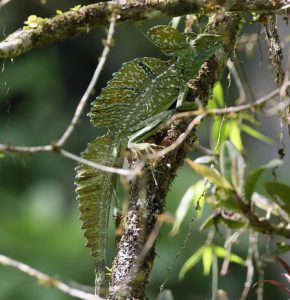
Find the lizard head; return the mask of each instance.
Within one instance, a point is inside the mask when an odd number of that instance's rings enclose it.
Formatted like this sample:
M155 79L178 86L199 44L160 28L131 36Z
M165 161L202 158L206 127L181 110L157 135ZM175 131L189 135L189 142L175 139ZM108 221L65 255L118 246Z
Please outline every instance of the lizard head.
M164 52L167 56L181 56L186 57L190 56L198 59L204 62L208 59L222 46L221 39L220 35L208 34L181 33L169 26L160 25L150 28L147 34L150 40Z
M217 50L219 50L222 46L222 41L220 36L219 35L211 34L200 34L194 39L190 39L189 42L190 46L194 53L194 56L201 61L204 61L208 60L211 56L215 54Z

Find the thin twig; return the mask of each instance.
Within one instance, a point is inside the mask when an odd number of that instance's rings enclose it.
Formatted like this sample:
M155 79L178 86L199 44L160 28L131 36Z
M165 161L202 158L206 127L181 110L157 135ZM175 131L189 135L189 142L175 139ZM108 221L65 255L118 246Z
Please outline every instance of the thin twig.
M255 248L254 248L258 241L258 233L250 231L249 236L249 245L247 258L245 262L246 268L247 266L247 273L246 280L244 284L244 287L240 300L246 300L252 284L253 282L254 270L253 261L253 257Z
M143 159L155 159L159 157L162 157L172 151L179 147L185 140L189 135L195 126L199 124L203 118L209 115L217 115L232 114L254 109L263 105L268 101L275 97L275 96L279 95L280 89L276 89L267 95L258 99L255 102L237 106L223 108L217 109L201 109L194 111L190 111L178 113L173 115L168 122L169 125L178 119L187 118L192 116L197 115L189 124L184 133L179 136L174 143L163 149L159 151L145 155Z
M263 300L264 286L263 279L264 281L265 269L265 265L259 253L258 244L257 242L254 246L254 256L258 273L258 278L261 282L258 286L256 292L257 296L257 300Z
M220 273L221 276L225 276L227 274L229 265L230 263L230 258L232 249L232 245L234 240L232 239L231 230L230 228L227 228L227 232L226 241L224 245L224 247L226 250L226 254L223 261Z
M84 164L91 167L105 172L112 173L124 176L127 176L129 180L130 180L136 176L136 175L140 174L143 166L143 163L139 163L141 164L134 170L129 170L120 168L116 168L103 165L87 160L71 153L63 149L59 150L59 152L61 155L65 157L75 161L79 163Z
M15 153L20 153L33 154L43 152L50 152L54 151L54 147L52 145L36 146L27 147L25 146L14 146L7 144L0 144L0 152Z
M55 147L55 145L34 146L30 147L20 146L15 146L0 144L0 152L15 153L31 154L47 152L47 153L51 152L59 154L65 157L77 162L105 172L118 174L119 175L126 176L130 179L134 177L142 171L143 163L140 162L140 166L134 170L135 171L120 168L116 168L103 165L96 163L86 159L80 157L66 150Z
M212 156L216 156L216 155L213 150L210 149L200 144L194 143L192 146L194 149L205 155Z
M74 130L76 125L79 121L81 116L88 101L89 96L91 95L96 84L102 71L108 56L110 49L113 44L113 35L115 30L116 18L116 14L112 14L111 20L106 40L104 43L104 48L101 56L100 57L99 62L96 68L92 78L89 84L78 105L74 115L69 125L59 140L57 141L56 146L60 147L63 146Z
M75 297L79 299L88 300L105 300L98 296L91 294L79 289L74 288L64 283L37 270L21 262L15 260L3 255L0 255L0 265L13 267L24 273L25 273L34 278L38 280L39 284L57 289L68 295Z
M239 102L242 103L246 102L247 96L246 97L246 92L241 79L234 64L231 59L228 59L227 64L227 66L229 70L233 76L237 87L239 91Z

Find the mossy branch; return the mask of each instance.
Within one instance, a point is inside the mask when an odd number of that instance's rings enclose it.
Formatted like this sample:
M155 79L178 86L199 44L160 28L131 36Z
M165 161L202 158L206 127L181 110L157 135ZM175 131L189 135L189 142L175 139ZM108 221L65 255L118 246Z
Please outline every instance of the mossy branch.
M118 15L117 22L137 21L155 18L165 16L176 16L197 13L208 13L220 11L222 13L229 11L233 11L275 13L286 13L289 8L281 9L289 3L285 0L266 1L264 0L250 0L246 1L234 0L230 1L222 0L168 0L164 1L154 0L135 1L131 0L114 1L102 2L85 6L63 13L61 13L52 18L38 19L43 21L35 23L32 27L27 26L11 34L4 40L0 44L0 58L10 58L18 56L30 51L35 48L52 43L57 41L75 37L82 33L86 33L94 28L108 24L111 16L115 13Z

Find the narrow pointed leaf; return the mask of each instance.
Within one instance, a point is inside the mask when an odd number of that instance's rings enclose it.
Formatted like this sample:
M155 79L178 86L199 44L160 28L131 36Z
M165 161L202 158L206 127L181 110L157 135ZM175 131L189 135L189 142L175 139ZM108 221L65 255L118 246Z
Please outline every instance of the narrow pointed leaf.
M173 227L171 231L171 235L175 235L178 233L180 226L184 219L189 209L194 197L194 186L190 186L180 201L180 202L175 214L175 221L173 225Z
M251 127L245 124L242 124L241 128L244 132L253 137L267 143L272 144L273 144L273 140L272 139L268 137Z
M273 200L279 204L280 206L280 202L276 200L277 195L283 202L283 205L281 205L285 211L289 214L290 214L290 188L288 185L278 182L267 182L265 185L267 192L272 196Z
M263 172L267 169L275 168L276 167L283 164L284 163L282 160L278 159L274 159L265 165L261 166L255 170L246 178L245 187L245 196L248 201L250 201L258 180Z
M230 141L226 141L222 144L221 148L220 161L221 175L225 177L227 181L232 183L239 196L243 197L244 185L245 178L246 174L246 164L244 159L240 153L234 145Z
M217 186L226 189L232 189L232 187L230 183L222 176L220 176L216 170L204 165L200 164L194 162L189 159L186 159L186 162L190 165L193 170L197 172L201 176L206 178L212 182Z
M197 200L198 201L200 212L200 214L203 207L204 201L204 192L206 187L202 181L198 181L197 183L192 186L190 186L182 198L176 211L175 216L175 221L173 225L173 227L170 234L172 235L176 235L178 233L180 226L184 220L185 217L189 210L191 204L197 205L196 204Z
M203 252L202 258L203 264L203 272L205 276L209 275L213 259L213 255L212 248L211 246L206 246Z
M222 85L221 85L219 81L215 86L213 90L213 94L214 98L218 104L219 107L224 107L224 98Z
M200 227L200 230L203 230L212 226L217 225L217 223L221 223L220 222L218 218L217 219L215 214L211 214L202 224Z
M241 133L239 125L237 121L235 120L234 120L229 123L229 139L233 144L239 151L242 151L243 147L241 136Z
M252 115L248 113L241 113L240 116L241 116L243 120L247 120L248 121L254 125L260 125L259 121Z
M206 246L202 246L185 262L181 269L179 273L179 279L183 279L186 273L191 269L199 262L202 257L203 252Z
M228 253L226 249L222 247L218 246L213 246L213 250L215 254L219 257L224 258L226 257ZM238 264L244 264L244 260L242 258L235 254L231 253L229 258L231 262L234 262Z

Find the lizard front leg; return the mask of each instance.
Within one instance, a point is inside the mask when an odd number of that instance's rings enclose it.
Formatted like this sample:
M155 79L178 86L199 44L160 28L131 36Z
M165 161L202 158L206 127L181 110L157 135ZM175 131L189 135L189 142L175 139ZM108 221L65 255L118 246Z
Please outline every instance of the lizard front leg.
M153 148L159 147L161 147L155 144L144 142L142 142L155 133L160 129L162 124L172 116L172 111L168 110L160 113L144 121L139 124L137 130L134 134L129 137L128 146L128 147L133 153L137 154L137 156L140 151L148 151Z

